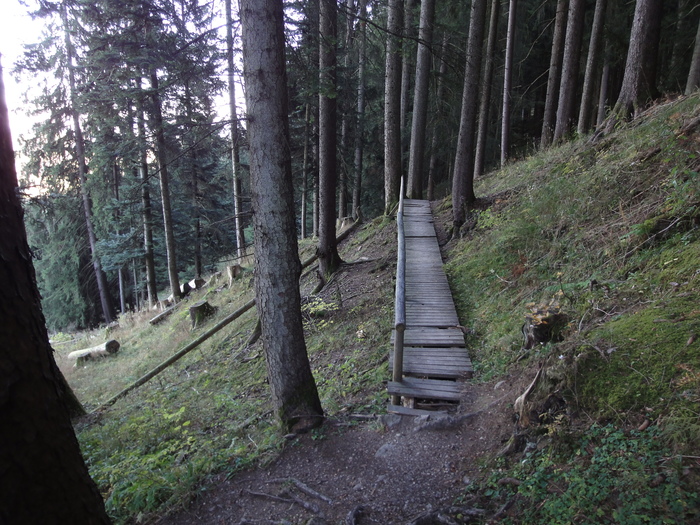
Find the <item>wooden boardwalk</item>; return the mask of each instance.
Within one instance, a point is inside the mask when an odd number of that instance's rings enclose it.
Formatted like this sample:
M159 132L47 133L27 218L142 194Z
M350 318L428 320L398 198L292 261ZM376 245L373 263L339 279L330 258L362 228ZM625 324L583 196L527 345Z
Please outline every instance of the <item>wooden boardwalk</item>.
M442 401L456 402L461 397L461 385L459 379L471 377L473 370L465 344L463 333L459 327L458 317L444 270L429 201L404 199L403 218L406 256L405 269L405 321L403 367L403 380L388 382L389 395L404 397L412 407L416 403ZM390 360L393 368L393 350ZM396 407L396 412L406 413ZM395 330L392 334L392 344L395 336Z

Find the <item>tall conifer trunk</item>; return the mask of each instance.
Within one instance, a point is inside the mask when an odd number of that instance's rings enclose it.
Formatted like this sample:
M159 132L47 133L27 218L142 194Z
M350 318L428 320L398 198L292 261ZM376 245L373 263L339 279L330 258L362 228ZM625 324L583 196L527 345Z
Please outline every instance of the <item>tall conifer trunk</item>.
M400 32L401 24L401 10L402 0L389 0L388 13L388 31L386 45L384 106L384 194L385 200L384 213L389 214L398 200L399 184L401 176L401 105L401 57L398 39L396 35Z
M174 234L174 225L170 197L168 163L162 110L157 72L153 69L150 74L153 126L156 138L156 155L158 162L164 225L165 241L167 256L168 275L174 301L178 301L181 297L181 293L177 265L176 245Z
M604 17L607 5L607 0L597 0L596 3L587 59L584 79L584 83L578 121L578 132L581 136L589 130L592 118L594 94L594 86L598 71L598 65L600 61L601 45L604 23Z
M237 250L237 256L240 258L244 256L246 251L242 215L242 192L239 139L234 69L233 51L233 33L232 28L233 24L231 0L225 0L226 22L227 62L228 78L230 123L233 200L234 208L234 220Z
M510 144L510 117L511 97L513 56L515 37L515 19L517 7L517 0L510 0L509 7L504 72L502 116L501 129L501 153L500 158L501 166L505 165L508 156L508 152Z
M320 89L319 100L319 237L318 247L319 273L323 280L336 271L341 262L337 249L335 222L336 217L337 157L337 138L336 134L337 118L336 48L337 30L337 5L335 0L320 0L320 12L319 85Z
M41 300L27 240L19 194L4 86L0 63L0 262L0 319L0 413L4 422L0 427L0 524L72 523L77 524L109 524L100 493L90 477L73 430L66 405L61 398L62 378L53 356L41 308Z
M76 157L78 168L78 174L85 221L92 261L93 271L95 276L104 319L106 323L111 323L114 319L112 302L107 283L97 251L97 237L95 233L92 214L92 205L87 186L87 163L85 155L84 139L80 122L80 116L77 105L77 92L74 67L75 52L71 42L66 3L61 6L61 13L67 57L67 66L69 77L70 112L72 117L75 140Z
M285 428L296 432L320 425L323 420L323 412L306 351L301 316L299 282L301 267L297 248L289 136L285 60L285 44L282 0L241 0L242 37L250 152L251 187L256 264L255 286L269 381L278 417Z
M413 104L413 114L411 130L410 152L407 187L407 197L412 198L422 198L423 174L423 159L425 151L426 129L428 102L428 86L431 64L431 49L435 7L435 0L422 0L421 7L419 33L419 41L417 54L414 99Z
M551 50L549 70L544 112L540 143L540 148L546 148L552 143L556 121L556 113L559 96L559 92L561 81L561 70L563 59L565 37L568 8L568 0L558 0L557 5L552 45Z

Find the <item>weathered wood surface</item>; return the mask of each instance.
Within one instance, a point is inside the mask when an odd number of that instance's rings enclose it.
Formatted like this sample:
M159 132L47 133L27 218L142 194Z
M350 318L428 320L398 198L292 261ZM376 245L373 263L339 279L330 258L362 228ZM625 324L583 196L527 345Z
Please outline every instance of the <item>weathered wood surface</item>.
M428 201L405 199L403 211L403 223L405 238L405 320L403 364L403 379L389 382L387 388L390 395L413 399L457 401L461 398L461 384L453 380L471 377L473 369L466 347L462 331L458 329L459 321L449 285L443 267L443 262L434 228L434 222ZM391 411L403 414L394 403ZM393 367L393 351L389 359ZM395 341L395 330L390 341Z
M189 313L192 323L192 329L196 328L197 326L201 324L207 319L215 314L217 310L217 307L211 305L205 300L196 303L189 308Z
M120 347L120 343L115 340L111 340L99 345L89 348L74 351L68 354L67 358L76 360L75 366L79 366L84 362L93 358L104 357L117 353Z
M158 324L174 312L176 305L174 305L169 307L164 310L159 314L149 320L149 324L154 325Z

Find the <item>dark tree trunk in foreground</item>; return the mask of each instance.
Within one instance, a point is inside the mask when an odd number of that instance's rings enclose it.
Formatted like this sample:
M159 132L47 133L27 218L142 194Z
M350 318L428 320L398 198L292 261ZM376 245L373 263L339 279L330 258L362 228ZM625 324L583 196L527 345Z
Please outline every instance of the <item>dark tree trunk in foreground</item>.
M578 77L582 43L585 8L585 0L570 0L566 34L566 38L562 68L562 72L555 128L553 138L555 142L559 140L570 131L575 112L576 95L578 84Z
M336 75L337 57L336 50L337 28L337 6L335 0L321 0L320 4L319 89L319 229L318 256L320 278L325 279L337 270L341 262L337 249L335 222L337 174L337 137L336 133L337 117L337 94Z
M62 523L109 524L100 493L90 478L73 431L66 406L61 400L62 384L60 373L54 361L46 329L23 221L23 212L18 198L17 180L2 78L2 68L0 64L0 261L0 285L3 290L0 299L0 414L3 422L0 431L0 523L17 524Z
M482 81L476 151L475 153L474 174L477 177L484 173L486 142L489 119L489 111L491 100L491 89L493 77L495 48L498 34L498 23L500 11L500 0L492 0L489 28L488 40L487 42L484 72L484 77Z
M165 136L157 72L152 69L150 76L153 117L153 126L156 139L156 154L158 162L164 225L165 240L169 280L174 301L178 301L181 295L177 266L176 247L170 197L168 165Z
M424 153L425 149L428 102L428 85L430 73L431 57L431 50L435 5L435 0L422 0L420 17L419 38L416 66L416 73L411 132L410 153L407 188L407 197L412 198L422 198Z
M85 145L80 122L80 116L77 106L77 91L75 77L74 56L75 52L71 42L68 24L67 8L64 3L61 10L67 57L67 67L69 75L69 83L70 109L75 137L76 158L78 166L78 175L86 227L92 260L93 270L96 280L104 319L106 323L111 323L114 319L112 302L105 277L97 251L97 237L94 230L92 215L92 204L88 193L87 184Z
M515 19L517 7L517 0L510 0L509 7L504 73L502 117L501 134L501 154L500 158L501 166L504 165L508 157L510 130L510 111L513 59L513 54L515 35Z
M598 65L600 61L601 49L601 44L603 32L605 13L607 4L607 0L597 0L596 3L593 23L592 27L585 73L583 91L579 113L578 126L578 133L582 135L589 131L592 118L594 94L594 87L598 71Z
M401 58L398 39L395 35L399 33L401 25L401 8L402 0L389 0L388 15L388 29L386 49L384 106L384 178L385 214L389 214L398 199L399 183L401 175L401 125L400 116L401 94L400 84L401 80Z
M654 67L650 68L645 64L655 64L659 41L658 39L659 33L654 29L659 25L663 3L659 0L637 0L630 37L630 41L621 91L607 127L611 129L617 119L627 119L649 100L655 90L654 79L650 75L655 72Z
M302 326L299 285L301 266L297 249L288 122L285 62L285 42L282 0L241 0L240 4L250 152L251 186L256 264L255 281L257 304L267 362L268 377L278 417L286 428L297 431L321 425L323 412L307 355Z
M453 236L459 235L461 227L465 221L466 207L472 204L476 199L473 186L474 172L474 135L476 124L480 75L484 26L486 10L486 0L473 0L471 9L470 24L467 48L459 132L458 137L453 176L452 193L453 215Z
M566 31L566 24L568 8L568 0L559 0L557 6L551 53L542 129L540 143L541 148L548 147L552 143L556 119L556 113L559 95L559 91L561 80L561 70L563 58L564 44L564 39Z

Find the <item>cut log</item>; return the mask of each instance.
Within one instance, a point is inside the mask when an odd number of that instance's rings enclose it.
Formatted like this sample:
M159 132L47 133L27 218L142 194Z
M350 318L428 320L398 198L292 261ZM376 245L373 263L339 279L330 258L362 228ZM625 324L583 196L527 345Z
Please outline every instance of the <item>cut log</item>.
M207 319L215 314L217 310L217 307L211 305L205 300L196 303L189 308L189 312L192 323L192 329L196 328L196 327L202 323Z
M85 349L74 351L68 354L68 359L76 359L76 362L74 366L79 366L91 359L99 357L105 357L116 353L120 347L120 343L115 340L111 340L97 346Z
M158 324L174 312L175 306L170 306L163 311L159 314L149 320L149 324L154 325Z
M188 282L189 287L193 290L198 290L204 286L205 286L206 282L204 279L200 278L195 278Z

